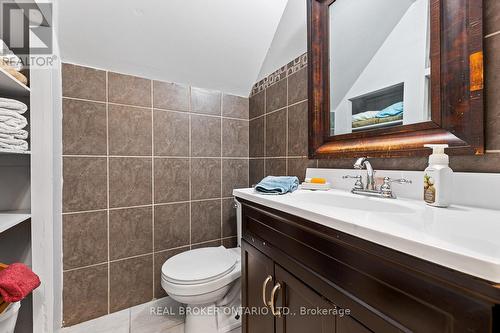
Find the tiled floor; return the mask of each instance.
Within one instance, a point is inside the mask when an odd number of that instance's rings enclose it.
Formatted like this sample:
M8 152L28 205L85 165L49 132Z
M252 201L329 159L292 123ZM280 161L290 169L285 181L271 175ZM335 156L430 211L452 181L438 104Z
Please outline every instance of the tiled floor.
M162 309L167 309L173 313L178 313L177 309L179 304L167 297L161 299L120 311L92 320L73 326L62 329L61 333L86 333L90 332L95 333L184 333L184 317L177 315L154 315ZM238 328L228 333L241 333L241 329Z

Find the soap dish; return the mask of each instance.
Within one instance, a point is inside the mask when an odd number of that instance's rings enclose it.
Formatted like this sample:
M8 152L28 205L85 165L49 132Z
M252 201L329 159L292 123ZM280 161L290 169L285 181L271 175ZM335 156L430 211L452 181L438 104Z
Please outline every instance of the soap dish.
M300 187L301 189L308 190L328 190L331 188L331 184L329 183L319 184L321 183L309 183L303 182Z

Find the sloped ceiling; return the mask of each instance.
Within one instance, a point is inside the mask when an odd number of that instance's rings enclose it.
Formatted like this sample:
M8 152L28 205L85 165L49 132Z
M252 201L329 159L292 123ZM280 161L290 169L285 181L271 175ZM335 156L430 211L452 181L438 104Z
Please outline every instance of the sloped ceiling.
M59 39L62 61L166 81L184 83L204 88L220 90L242 96L247 96L259 73L288 0L114 0L65 0L58 2Z
M303 54L307 51L306 0L288 0L287 4L266 57L261 68L259 75L258 80L262 79L290 61Z

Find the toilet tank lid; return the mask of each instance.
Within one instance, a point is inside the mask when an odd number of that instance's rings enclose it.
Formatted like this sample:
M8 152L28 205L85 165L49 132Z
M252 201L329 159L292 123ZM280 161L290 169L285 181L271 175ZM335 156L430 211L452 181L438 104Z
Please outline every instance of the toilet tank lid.
M221 246L219 247L210 247L197 249L184 252L174 256L166 261L162 267L162 274L169 280L175 283L189 284L204 283L221 277L232 271L239 257L233 252Z

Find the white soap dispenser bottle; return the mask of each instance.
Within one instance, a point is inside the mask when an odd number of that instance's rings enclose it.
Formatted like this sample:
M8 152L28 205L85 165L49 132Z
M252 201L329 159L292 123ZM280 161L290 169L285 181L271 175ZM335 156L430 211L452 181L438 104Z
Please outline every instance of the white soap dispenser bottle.
M444 149L449 146L446 144L428 144L424 146L433 149L433 153L429 157L429 165L424 172L424 201L429 205L439 207L447 207L450 205L452 193L453 172L449 165L449 157L444 153Z

